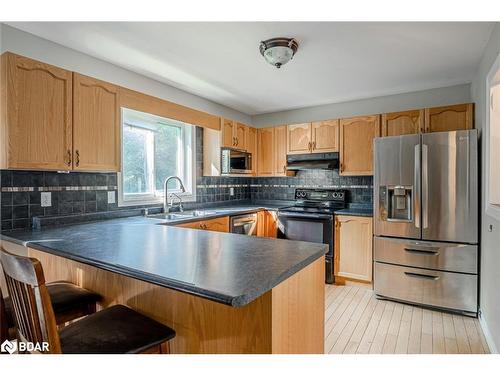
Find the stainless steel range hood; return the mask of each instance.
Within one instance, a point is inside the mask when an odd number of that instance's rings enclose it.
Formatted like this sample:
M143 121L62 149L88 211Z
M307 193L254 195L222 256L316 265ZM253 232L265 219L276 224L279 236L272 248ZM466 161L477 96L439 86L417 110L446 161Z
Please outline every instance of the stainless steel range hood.
M300 154L287 156L287 165L286 169L291 171L310 170L316 169L329 170L334 170L338 169L339 163L339 154L335 152L333 153L302 154Z

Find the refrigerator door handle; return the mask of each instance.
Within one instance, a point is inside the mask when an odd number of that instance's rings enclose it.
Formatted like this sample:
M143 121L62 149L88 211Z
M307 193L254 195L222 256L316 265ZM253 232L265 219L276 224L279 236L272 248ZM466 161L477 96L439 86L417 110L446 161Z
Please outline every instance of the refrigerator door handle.
M424 229L428 228L428 204L429 200L428 187L428 147L426 144L422 144L422 178L421 182L422 186L422 226Z
M420 144L416 144L414 148L414 181L413 183L415 187L413 201L414 199L414 207L415 227L420 228L420 216L421 211L420 192L420 182L419 184L420 178Z

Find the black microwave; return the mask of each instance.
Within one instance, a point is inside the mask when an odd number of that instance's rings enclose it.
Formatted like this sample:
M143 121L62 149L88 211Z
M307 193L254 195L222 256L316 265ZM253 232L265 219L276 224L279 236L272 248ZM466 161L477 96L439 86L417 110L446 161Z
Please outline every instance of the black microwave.
M232 149L224 148L221 151L221 174L252 174L252 154L247 152Z

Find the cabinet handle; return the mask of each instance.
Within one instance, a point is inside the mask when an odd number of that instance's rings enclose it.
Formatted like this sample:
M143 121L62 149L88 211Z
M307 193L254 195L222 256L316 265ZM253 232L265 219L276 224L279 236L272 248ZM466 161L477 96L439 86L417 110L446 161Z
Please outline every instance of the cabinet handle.
M284 165L283 168L283 172L286 173L286 165Z
M312 149L316 149L316 143L315 140L312 144Z
M238 146L239 141L238 138L235 138L235 139L236 144L234 145Z
M342 162L340 165L340 171L343 172L344 170L344 166Z
M80 157L79 150L76 150L75 155L76 153L76 167L78 167L80 163Z
M70 166L71 166L72 159L71 154L71 152L68 148L67 154L68 162L67 160L67 165Z
M409 277L419 278L433 280L437 280L441 277L438 276L422 274L410 272L404 272L405 275Z

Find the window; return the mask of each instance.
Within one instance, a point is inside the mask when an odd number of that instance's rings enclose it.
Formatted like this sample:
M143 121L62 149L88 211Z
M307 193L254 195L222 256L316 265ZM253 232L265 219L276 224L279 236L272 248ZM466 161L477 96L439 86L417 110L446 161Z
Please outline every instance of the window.
M182 194L183 201L195 201L194 150L194 135L195 127L181 122L133 110L122 108L122 172L119 176L119 202L120 206L158 203L164 200L164 182L167 177L173 175L180 177L187 191ZM181 195L181 191L177 182L173 179L168 186L169 191Z
M486 131L487 164L486 167L487 174L486 189L486 213L500 220L500 168L497 166L500 159L500 55L499 55L490 72L487 78L487 91L486 95L487 101L486 114L487 112Z

